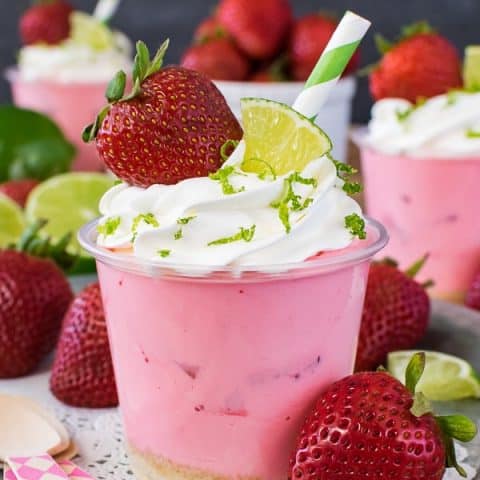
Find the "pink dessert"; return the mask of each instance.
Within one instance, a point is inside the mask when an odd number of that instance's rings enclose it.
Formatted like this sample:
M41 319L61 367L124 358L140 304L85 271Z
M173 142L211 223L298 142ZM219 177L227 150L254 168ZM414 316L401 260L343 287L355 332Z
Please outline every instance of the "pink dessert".
M59 126L63 131L66 137L75 145L77 152L72 168L75 170L94 171L104 170L104 166L98 157L95 147L83 142L81 137L84 127L88 124L105 102L106 82L96 83L61 83L42 80L34 82L22 80L17 73L9 75L14 103L20 107L38 111L50 116Z
M14 102L17 106L42 112L52 117L77 149L77 155L73 164L73 170L104 170L104 165L99 159L95 148L82 142L82 133L105 103L105 93L110 80L118 70L129 70L131 66L131 47L129 39L121 33L113 30L102 19L84 12L74 10L66 3L60 13L52 14L48 9L56 6L42 5L35 5L26 11L20 20L23 45L18 54L18 65L7 72L7 78L10 82ZM57 35L53 38L45 38L56 32L62 32L63 36ZM37 26L32 32L27 26L32 24Z
M160 68L168 41L160 48L154 60L147 62L146 46L139 41L135 85L130 95L124 92L125 74L117 75L110 88L113 100L87 131L105 162L121 180L102 197L99 207L102 217L80 230L80 244L96 258L127 442L135 475L139 480L170 479L174 480L229 479L284 480L288 474L288 464L301 423L317 395L330 383L352 372L370 261L388 240L383 226L363 217L361 209L352 196L359 186L347 178L352 170L330 157L332 145L327 135L306 116L283 104L259 98L242 99L243 131L218 89L207 77L180 67Z
M356 242L349 248L317 257L280 274L245 273L239 279L227 272L199 278L186 277L165 269L138 263L130 255L123 256L95 247L95 225L86 226L81 234L82 244L96 256L128 445L137 477L142 480L161 478L193 479L206 478L249 478L273 480L286 479L288 463L300 426L317 395L332 382L352 372L370 258L387 242L383 227L371 222L367 240Z
M478 183L480 176L480 157L462 158L421 158L404 155L389 155L364 146L362 150L362 170L366 184L365 199L368 213L381 221L389 231L390 241L382 254L394 258L405 268L426 253L431 255L419 275L419 281L433 280L435 284L430 291L434 296L456 301L461 301L480 266L480 229L477 221L480 198Z

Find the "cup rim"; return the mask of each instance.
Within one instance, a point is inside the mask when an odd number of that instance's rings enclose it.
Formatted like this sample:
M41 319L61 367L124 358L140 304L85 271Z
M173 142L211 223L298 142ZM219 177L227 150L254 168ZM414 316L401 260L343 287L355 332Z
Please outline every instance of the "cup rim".
M334 271L369 260L387 244L389 237L386 229L381 223L369 217L365 217L368 235L375 235L374 240L368 241L368 236L365 245L336 255L315 258L302 262L268 265L263 265L259 267L249 266L228 266L211 268L199 265L178 264L152 261L138 258L133 256L120 255L96 245L97 232L96 228L99 222L98 218L84 225L78 232L78 239L81 246L99 262L125 272L157 278L181 279L216 282L248 282L269 281L273 279L284 279L301 278Z

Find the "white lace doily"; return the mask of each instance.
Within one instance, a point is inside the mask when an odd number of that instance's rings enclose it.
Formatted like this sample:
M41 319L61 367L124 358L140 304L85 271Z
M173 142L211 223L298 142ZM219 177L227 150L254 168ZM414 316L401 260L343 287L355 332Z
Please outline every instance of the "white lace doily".
M117 409L94 410L70 408L57 401L48 390L48 371L28 377L16 380L0 381L0 393L26 396L42 404L53 412L59 420L61 420L69 431L78 449L78 456L73 460L77 465L87 471L98 480L134 480L134 476L130 468L128 458L124 448L122 423ZM474 461L468 458L468 453L465 448L458 446L457 451L458 459L467 472L469 480L474 480L476 472L472 465L478 468L478 459ZM451 468L445 476L443 480L458 480L462 478Z

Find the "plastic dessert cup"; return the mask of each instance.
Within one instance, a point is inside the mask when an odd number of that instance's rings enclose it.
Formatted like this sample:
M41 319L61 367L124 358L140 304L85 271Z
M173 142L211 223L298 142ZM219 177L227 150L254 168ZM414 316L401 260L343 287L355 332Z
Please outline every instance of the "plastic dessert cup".
M202 276L201 270L184 266L173 269L140 260L128 254L114 253L96 246L96 222L86 225L79 234L80 243L96 258L127 440L134 471L138 480L171 479L249 479L282 480L287 479L288 461L305 415L322 388L352 371L370 260L387 242L387 233L378 222L369 221L367 240L356 242L347 249L319 256L306 262L268 269L271 273L225 269Z
M336 159L343 161L347 160L348 133L350 124L353 98L356 88L356 81L354 77L344 77L333 88L325 104L319 113L316 122L328 135L331 139L333 144L333 154ZM256 82L246 82L216 81L215 83L225 97L230 107L237 117L241 116L240 99L246 97L266 98L289 105L293 104L304 87L305 82L274 82L270 83Z
M91 123L105 103L105 93L107 82L93 83L63 83L47 81L28 81L22 80L16 71L12 70L7 73L11 86L13 101L17 106L38 111L50 116L59 126L63 131L65 135L77 148L77 154L72 166L73 170L92 171L99 171L104 169L103 165L98 156L94 145L84 143L81 137L84 127Z
M402 268L406 268L428 252L429 259L417 278L421 281L433 280L435 284L429 291L432 296L452 301L463 301L465 293L480 268L480 228L478 208L480 204L480 190L478 184L480 177L480 156L473 158L424 158L385 154L360 144L365 190L365 196L367 212L382 222L389 232L390 242L382 253L397 260Z

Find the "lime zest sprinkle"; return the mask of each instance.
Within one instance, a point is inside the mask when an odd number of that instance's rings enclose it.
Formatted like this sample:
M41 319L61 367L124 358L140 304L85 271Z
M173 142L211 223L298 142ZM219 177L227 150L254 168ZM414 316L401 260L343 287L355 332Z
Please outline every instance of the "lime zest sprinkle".
M268 170L262 172L258 174L257 175L260 180L265 180L269 174L274 182L277 178L277 175L273 167L266 161L257 157L252 157L247 160L250 162L252 161L261 163L266 166Z
M448 92L446 97L447 99L446 105L449 106L453 106L458 100L458 96L459 90L454 89L449 91Z
M238 146L239 142L238 140L231 139L227 139L221 147L220 149L220 153L221 157L224 162L229 158L231 154L236 148ZM228 152L231 147L232 151L232 152L228 153Z
M162 250L158 250L157 253L160 257L165 258L171 255L171 250L165 249L160 249Z
M345 226L354 237L357 237L362 240L366 239L365 221L362 217L355 213L353 213L345 217Z
M220 238L216 240L209 242L207 246L212 246L228 244L234 242L240 241L251 242L255 234L256 226L255 224L248 228L240 227L240 231L237 233L229 237Z
M342 189L349 195L353 195L359 193L363 190L363 186L357 182L353 182L348 179L349 176L358 173L358 170L351 166L339 161L334 159L329 153L327 156L335 165L337 171L337 175L344 183Z
M177 224L182 225L186 225L190 222L196 218L196 216L188 216L190 217L185 217L177 219Z
M190 216L188 217L178 218L176 223L179 225L186 225L194 219L197 217L195 216ZM174 237L174 239L177 240L183 238L183 230L184 229L180 228L175 232Z
M284 180L284 186L283 191L279 199L269 204L273 208L278 209L279 218L284 226L287 234L291 232L290 211L301 211L309 207L314 200L310 197L305 199L302 203L301 196L296 194L293 189L293 184L298 183L306 185L311 185L315 188L318 183L316 179L312 177L308 178L302 177L298 172L294 172Z
M402 123L406 121L411 115L417 109L425 104L427 100L425 97L418 97L416 103L408 108L404 110L397 110L396 112L397 120Z
M120 225L121 221L121 219L118 215L117 217L112 217L107 219L103 224L99 224L97 227L97 231L100 235L109 236L114 234Z
M115 186L119 185L123 183L123 181L119 179L118 179L114 181L113 186Z
M134 234L136 233L141 222L143 222L154 227L159 227L159 223L155 217L153 213L148 213L144 214L140 214L135 217L133 221L131 229Z
M466 132L466 136L467 138L476 139L480 139L480 130L476 130L469 128Z
M345 181L345 182L342 188L348 195L353 195L359 193L363 190L363 186L359 183L357 182L353 182Z
M217 170L217 172L209 174L209 178L219 182L222 188L222 190L225 195L229 195L242 192L245 190L245 187L241 187L240 189L236 189L230 182L229 177L234 174L238 174L233 166L228 166Z

